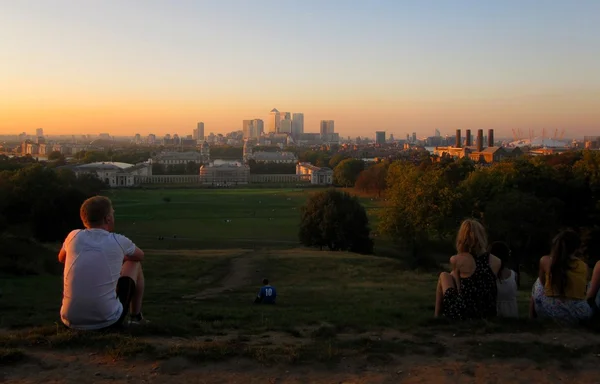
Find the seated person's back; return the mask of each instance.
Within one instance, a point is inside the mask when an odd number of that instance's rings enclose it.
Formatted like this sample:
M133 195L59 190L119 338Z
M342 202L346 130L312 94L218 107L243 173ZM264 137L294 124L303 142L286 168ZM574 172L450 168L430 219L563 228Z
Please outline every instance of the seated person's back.
M264 279L263 284L255 301L255 303L275 304L277 295L276 288L270 285L268 279Z
M123 236L114 234L101 229L73 230L65 240L64 247L66 254L64 277L64 292L61 316L66 325L81 329L96 329L110 325L120 317L123 309L121 304L116 297L116 285L119 278L123 261L124 252L132 253L135 249L135 245L129 240Z
M114 233L114 211L108 197L96 196L85 201L81 208L81 217L86 229L72 231L65 240L59 254L59 261L65 264L63 280L63 298L60 313L62 322L68 327L81 330L95 330L105 328L122 326L132 308L132 321L142 321L141 302L143 293L144 281L140 262L143 258L143 252L137 248L133 242L124 236Z

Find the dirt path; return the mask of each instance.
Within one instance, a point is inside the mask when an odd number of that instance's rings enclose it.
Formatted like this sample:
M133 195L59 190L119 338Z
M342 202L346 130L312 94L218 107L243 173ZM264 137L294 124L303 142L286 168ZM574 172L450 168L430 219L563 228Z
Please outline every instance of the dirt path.
M228 274L225 277L216 287L212 287L198 293L184 296L183 299L198 300L203 300L217 297L223 293L238 289L251 283L256 272L253 268L254 263L253 260L254 251L250 251L238 256L237 256L230 261Z

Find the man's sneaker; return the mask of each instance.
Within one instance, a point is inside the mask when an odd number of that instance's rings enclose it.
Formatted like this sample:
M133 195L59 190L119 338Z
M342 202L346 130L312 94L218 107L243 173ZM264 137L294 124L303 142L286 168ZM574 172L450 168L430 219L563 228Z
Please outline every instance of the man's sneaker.
M140 312L139 314L130 316L129 324L132 325L143 325L149 323L149 321L143 317L142 313Z

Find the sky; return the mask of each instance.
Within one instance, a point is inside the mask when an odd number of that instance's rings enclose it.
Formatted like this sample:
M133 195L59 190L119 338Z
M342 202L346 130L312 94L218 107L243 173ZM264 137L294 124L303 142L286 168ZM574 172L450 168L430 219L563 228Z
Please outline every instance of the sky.
M342 136L373 136L377 129L402 137L415 131L420 136L431 136L437 128L444 134L453 134L455 129L496 129L497 135L512 135L512 129L554 132L565 128L567 138L600 133L600 0L508 0L496 1L460 0L99 0L0 0L0 134L31 132L42 127L47 135L108 132L114 135L191 133L198 121L204 121L206 134L240 130L244 119L267 118L270 109L305 113L305 132L318 132L319 120L335 120L335 129Z

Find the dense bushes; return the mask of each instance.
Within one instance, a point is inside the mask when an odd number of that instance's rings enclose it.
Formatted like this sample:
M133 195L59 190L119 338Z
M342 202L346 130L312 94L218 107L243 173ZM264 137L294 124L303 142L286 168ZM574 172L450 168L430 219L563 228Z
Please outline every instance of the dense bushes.
M370 232L368 218L365 210L356 198L346 193L332 189L316 193L309 198L306 204L301 210L302 214L300 226L299 237L302 244L311 247L326 247L334 251L349 251L366 254L373 254L373 242L370 236Z

